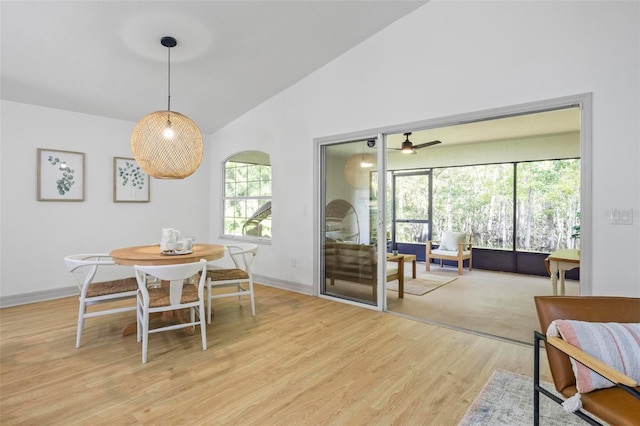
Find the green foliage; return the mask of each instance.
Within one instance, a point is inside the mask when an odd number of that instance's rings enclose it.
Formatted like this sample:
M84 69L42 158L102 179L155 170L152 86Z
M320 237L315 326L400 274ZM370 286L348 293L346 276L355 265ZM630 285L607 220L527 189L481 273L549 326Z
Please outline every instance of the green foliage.
M580 212L577 212L576 219L576 224L572 226L571 230L572 230L571 238L575 240L579 238L580 238Z
M438 169L434 171L433 194L433 239L438 241L444 231L453 230L472 234L474 246L509 249L513 247L512 241L513 229L513 164L494 164Z
M243 226L260 207L270 201L271 191L271 166L231 161L227 161L225 165L225 184L224 233L230 235L242 235ZM266 237L271 237L271 221L270 217L263 220L251 230L251 235Z
M132 187L138 189L143 189L145 182L145 175L137 164L127 161L125 163L125 167L118 167L118 173L121 180L121 185L125 188L128 184Z
M571 231L576 224L580 208L580 160L551 160L518 164L517 201L518 216L517 245L518 250L526 250L547 252L562 248L569 248L572 244Z
M445 230L454 230L472 233L474 247L512 250L515 235L516 249L520 251L537 251L546 252L571 246L572 240L579 237L580 183L580 159L572 159L441 168L432 170L433 196L432 238L437 241ZM426 174L420 179L416 176L396 176L396 219L428 219L428 179ZM397 223L396 228L396 241L422 243L426 242L426 223ZM389 186L387 211L391 212L391 195ZM514 196L516 208L514 212Z
M54 166L58 165L58 170L62 172L61 178L56 180L57 189L58 193L62 196L69 192L74 184L74 176L75 170L69 168L65 162L56 157L50 155L48 158L49 163Z
M267 165L261 165L228 161L225 166L225 197L262 197L271 195L271 166Z

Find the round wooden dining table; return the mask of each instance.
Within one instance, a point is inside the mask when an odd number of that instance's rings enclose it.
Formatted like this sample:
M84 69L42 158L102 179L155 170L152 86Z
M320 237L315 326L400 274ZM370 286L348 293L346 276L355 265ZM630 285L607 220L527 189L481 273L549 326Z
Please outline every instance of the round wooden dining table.
M109 254L116 264L128 266L141 265L166 265L198 262L201 258L209 261L218 259L223 257L227 249L224 245L214 244L196 244L193 248L190 253L178 254L161 254L160 244L152 244L154 245L135 246L116 249L112 250ZM123 336L134 334L136 331L137 323L132 323L124 327L122 332ZM176 312L174 317L181 321L185 321L181 314ZM188 334L193 335L193 329L189 329ZM171 318L164 317L166 321Z
M225 245L213 244L196 244L193 248L190 253L169 255L161 253L159 244L147 245L121 248L112 250L109 254L116 264L129 266L138 265L165 265L198 262L201 258L209 261L218 259L224 256L226 249Z

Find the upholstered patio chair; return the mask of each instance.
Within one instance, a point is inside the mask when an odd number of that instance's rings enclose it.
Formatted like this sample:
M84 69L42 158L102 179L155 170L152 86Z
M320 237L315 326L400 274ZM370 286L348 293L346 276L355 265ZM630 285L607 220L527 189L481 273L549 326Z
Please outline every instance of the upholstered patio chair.
M463 274L463 261L468 259L469 271L472 271L472 250L471 235L466 233L461 232L447 231L443 235L438 247L434 249L431 240L426 242L426 247L425 266L426 271L430 271L430 265L431 259L439 259L442 268L444 260L454 261L457 262L458 272L459 276Z
M539 395L543 394L564 407L566 411L572 412L590 424L600 425L599 419L611 425L622 426L640 425L640 389L637 376L640 372L640 341L638 334L640 319L640 298L592 296L572 297L566 296L538 296L534 298L541 329L545 334L534 331L534 425L539 425ZM545 341L546 353L555 388L563 398L557 396L540 386L539 378L540 366L540 341ZM625 369L624 373L615 369L614 366ZM598 418L588 416L585 412Z

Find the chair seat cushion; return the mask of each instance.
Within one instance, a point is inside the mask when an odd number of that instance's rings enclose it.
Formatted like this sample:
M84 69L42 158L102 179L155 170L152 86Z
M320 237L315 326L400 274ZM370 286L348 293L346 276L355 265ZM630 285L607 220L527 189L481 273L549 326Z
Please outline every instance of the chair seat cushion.
M457 256L458 252L457 249L454 251L444 250L440 249L436 249L431 251L431 254L447 256ZM461 253L464 255L470 255L472 251L466 250L465 250Z
M148 290L150 301L150 308L166 306L170 306L170 286L166 285L162 285L164 286L148 288ZM194 285L184 285L182 291L180 303L191 303L199 300L198 293L198 288Z
M245 271L241 269L208 269L206 272L207 278L213 281L235 280L244 279L249 279L249 275Z
M640 323L602 323L571 320L554 320L547 334L553 333L554 324L562 338L569 343L640 383ZM571 359L572 366L575 377L577 390L581 393L586 393L598 389L613 387L613 383L579 363Z
M128 292L135 291L139 288L135 277L131 277L110 281L92 283L88 285L86 297L95 297L108 295Z
M607 424L613 425L636 426L640 424L640 401L629 393L622 389L616 387L614 388L600 389L589 393L581 394L581 399L584 410L603 420L606 419ZM561 390L562 395L569 398L575 395L577 391L575 385ZM640 392L640 387L636 387L635 390Z

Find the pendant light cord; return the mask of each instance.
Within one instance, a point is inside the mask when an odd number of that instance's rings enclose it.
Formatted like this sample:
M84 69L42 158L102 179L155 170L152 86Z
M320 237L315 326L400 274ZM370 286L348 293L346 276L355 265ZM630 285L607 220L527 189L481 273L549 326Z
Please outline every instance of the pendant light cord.
M171 84L171 76L170 57L170 53L171 49L172 48L168 47L168 112L170 112Z

